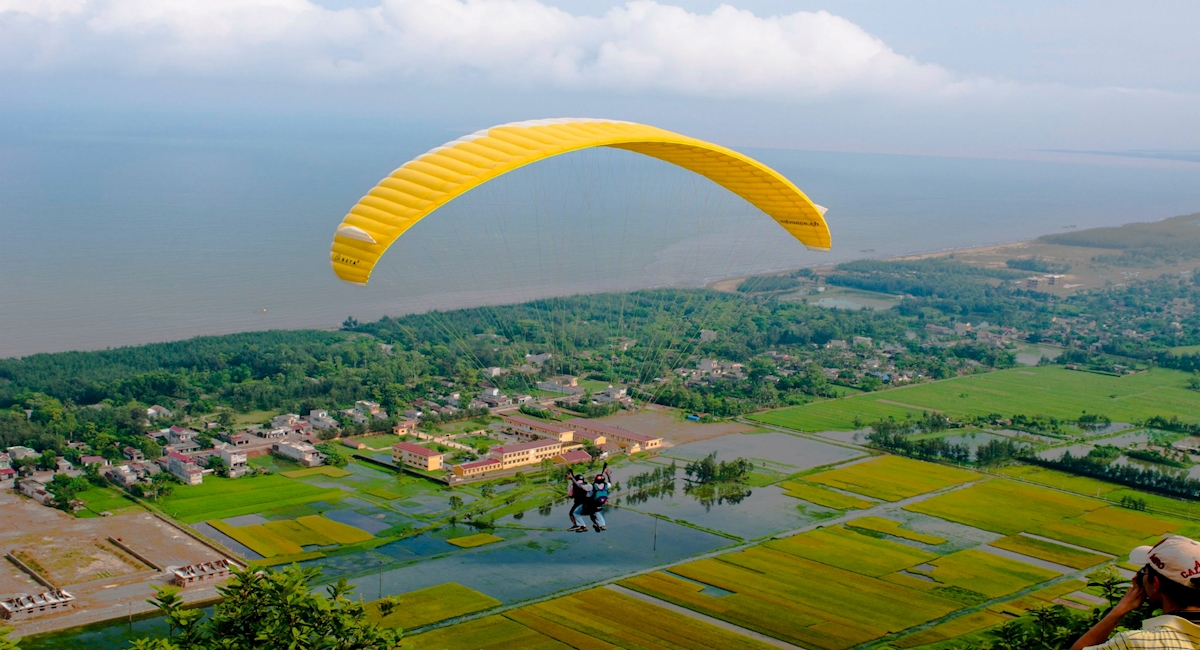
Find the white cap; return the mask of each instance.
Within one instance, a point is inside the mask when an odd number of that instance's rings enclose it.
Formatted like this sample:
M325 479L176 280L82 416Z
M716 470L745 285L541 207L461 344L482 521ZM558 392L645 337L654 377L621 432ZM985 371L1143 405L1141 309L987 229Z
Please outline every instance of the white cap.
M1153 546L1139 546L1130 552L1130 562L1135 565L1149 565L1162 575L1182 585L1200 589L1200 542L1181 536L1169 536Z

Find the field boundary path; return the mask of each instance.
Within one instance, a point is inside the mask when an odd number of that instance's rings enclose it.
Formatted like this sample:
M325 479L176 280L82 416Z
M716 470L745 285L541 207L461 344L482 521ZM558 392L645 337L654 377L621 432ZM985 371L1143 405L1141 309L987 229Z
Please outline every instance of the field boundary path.
M786 650L807 650L804 648L733 624L653 597L615 584L607 584L605 588L626 596L703 622L756 640Z

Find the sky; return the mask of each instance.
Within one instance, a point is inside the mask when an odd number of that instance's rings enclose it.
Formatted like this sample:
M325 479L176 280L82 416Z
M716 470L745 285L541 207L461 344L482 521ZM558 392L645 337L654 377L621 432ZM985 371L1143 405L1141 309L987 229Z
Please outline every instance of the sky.
M283 127L339 135L408 130L443 139L507 121L566 116L606 117L646 122L735 146L1000 157L1043 156L1048 151L1122 152L1200 161L1200 73L1200 4L1193 0L952 2L943 0L710 1L468 0L0 0L0 136L54 137L75 132L180 130L180 125L245 133Z

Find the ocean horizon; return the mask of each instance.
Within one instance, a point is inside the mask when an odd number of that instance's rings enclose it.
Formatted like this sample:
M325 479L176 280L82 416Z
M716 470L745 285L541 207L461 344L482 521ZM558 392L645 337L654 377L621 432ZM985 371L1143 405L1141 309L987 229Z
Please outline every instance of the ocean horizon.
M854 260L906 255L1026 240L1065 229L1110 226L1200 212L1200 164L1147 162L1142 160L1011 160L765 149L742 150L786 175L828 212L834 247L830 254L808 251L769 219L726 191L677 167L617 149L576 153L525 168L464 195L413 228L385 255L366 289L338 282L328 265L331 234L350 205L392 169L448 137L412 133L390 138L265 136L255 139L184 137L168 133L142 137L64 136L40 139L0 135L0 358L69 350L91 350L253 330L337 327L348 316L370 321L382 316L508 303L553 296L659 287L697 287L725 278Z

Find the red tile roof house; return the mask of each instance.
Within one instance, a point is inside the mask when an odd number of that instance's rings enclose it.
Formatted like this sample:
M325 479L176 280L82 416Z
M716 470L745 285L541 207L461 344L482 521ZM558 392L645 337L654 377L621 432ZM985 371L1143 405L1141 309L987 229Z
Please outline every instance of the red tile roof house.
M442 469L443 453L409 442L403 442L393 445L393 459L397 464L402 463L409 466L426 471L436 471Z

